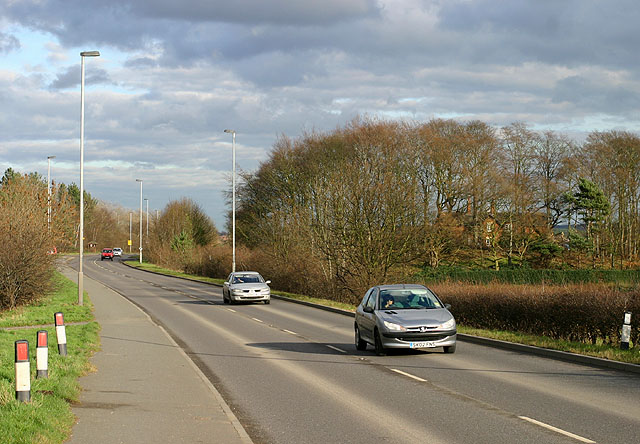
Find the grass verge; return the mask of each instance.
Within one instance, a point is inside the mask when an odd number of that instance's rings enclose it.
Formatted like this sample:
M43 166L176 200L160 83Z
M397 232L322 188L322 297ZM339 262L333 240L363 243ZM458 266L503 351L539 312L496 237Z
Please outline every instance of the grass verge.
M56 272L54 278L56 282L56 291L35 305L0 313L0 441L4 444L25 443L51 444L64 442L69 438L75 419L69 404L77 401L80 391L78 378L93 370L88 358L99 348L99 325L93 318L91 301L85 294L83 307L77 306L77 285ZM28 340L31 365L31 402L25 403L15 401L14 342L23 339ZM48 379L35 379L36 370L35 359L37 330L48 330L49 346ZM68 355L62 358L58 353L53 316L58 311L64 312ZM86 322L86 324L67 325L71 322ZM7 330L12 327L25 327L18 329Z
M487 338L557 350L589 356L640 365L640 349L623 350L603 344L588 344L551 339L546 337L525 334L516 332L498 331L479 329L458 325L458 332ZM216 279L187 274L179 271L165 269L150 263L139 264L138 262L130 261L126 264L142 269L159 273L222 285L224 279ZM294 299L342 309L349 311L355 311L356 307L353 305L339 302L272 290L272 294L278 295Z

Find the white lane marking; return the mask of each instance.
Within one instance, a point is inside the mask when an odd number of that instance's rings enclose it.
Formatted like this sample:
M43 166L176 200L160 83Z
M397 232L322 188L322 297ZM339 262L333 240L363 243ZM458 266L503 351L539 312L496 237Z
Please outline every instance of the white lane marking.
M581 442L593 444L596 444L596 442L580 436L563 430L547 424L525 416L517 416L521 419L542 427L572 438Z
M347 351L345 351L337 347L330 345L325 345L329 348L339 352L344 353L345 353L346 355Z
M428 381L424 379L414 375L404 372L400 370L391 368L392 371L402 375L413 379L422 382L428 382Z
M257 322L262 323L263 323L263 321L259 319L255 318L252 317L251 319Z
M286 329L283 329L283 331L289 333L293 335L298 335L297 333Z
M236 313L235 312L237 311L229 308L227 308L227 309L228 311Z

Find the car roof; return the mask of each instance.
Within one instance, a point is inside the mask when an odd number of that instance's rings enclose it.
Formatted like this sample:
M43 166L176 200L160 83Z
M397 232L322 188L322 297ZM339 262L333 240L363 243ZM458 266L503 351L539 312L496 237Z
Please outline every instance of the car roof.
M377 287L381 290L387 290L408 289L423 289L427 288L423 285L417 284L388 284L384 285L381 285Z
M232 275L243 275L252 274L259 275L259 273L254 271L235 271L237 272L233 272Z

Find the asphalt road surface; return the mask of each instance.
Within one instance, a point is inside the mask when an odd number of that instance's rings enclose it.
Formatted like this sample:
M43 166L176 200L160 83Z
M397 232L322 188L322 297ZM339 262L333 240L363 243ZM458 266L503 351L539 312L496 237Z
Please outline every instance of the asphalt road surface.
M353 320L346 316L274 299L270 305L227 305L222 302L221 288L148 273L126 267L117 260L101 262L97 256L86 256L84 274L114 289L141 307L168 331L211 381L229 404L255 443L466 443L470 444L557 443L640 443L640 379L638 375L562 362L531 355L460 342L454 355L443 354L440 350L395 353L379 358L371 351L357 352L353 344Z

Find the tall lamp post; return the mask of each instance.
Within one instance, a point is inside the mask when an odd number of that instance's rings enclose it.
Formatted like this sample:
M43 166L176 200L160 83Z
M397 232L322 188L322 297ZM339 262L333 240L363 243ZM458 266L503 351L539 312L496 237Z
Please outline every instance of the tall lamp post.
M133 252L132 251L132 214L130 211L129 216L130 216L129 225L129 238L128 242L129 246L129 253Z
M143 179L136 179L136 181L140 183L140 205L139 228L139 244L140 242L139 251L139 260L140 264L142 263L143 247L143 237L142 228L143 218L142 213L143 191Z
M236 242L235 231L236 227L235 216L236 199L235 195L236 191L236 171L235 148L235 140L236 134L235 130L225 129L224 132L232 134L232 272L236 272L236 248L235 244Z
M50 179L51 173L51 159L53 159L57 157L55 156L47 156L48 164L47 182L48 188L48 205L47 212L48 232L52 231L50 227L51 223L51 177Z
M84 61L85 57L96 57L100 56L99 51L88 51L80 53L81 57L81 117L80 140L80 215L79 238L79 260L78 283L78 305L83 306L83 260L84 238L84 90L85 76Z

